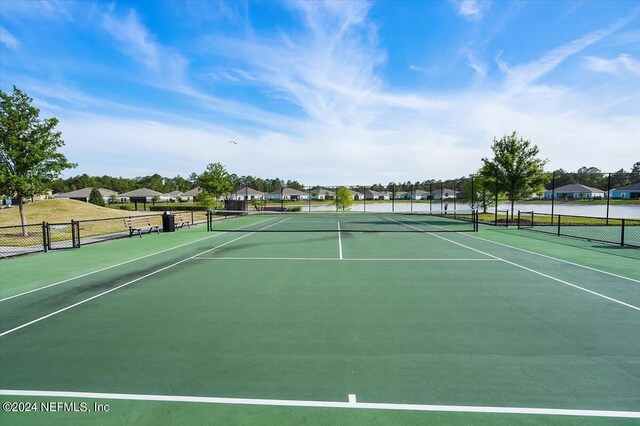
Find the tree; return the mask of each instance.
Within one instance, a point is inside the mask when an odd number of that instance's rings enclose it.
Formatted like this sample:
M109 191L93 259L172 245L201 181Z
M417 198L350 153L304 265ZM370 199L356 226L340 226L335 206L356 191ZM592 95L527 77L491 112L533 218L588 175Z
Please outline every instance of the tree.
M91 191L89 198L89 203L100 206L104 207L105 206L105 202L103 197L99 190L99 189L94 187Z
M511 214L514 215L514 204L516 200L520 200L541 190L545 180L544 167L548 160L538 159L539 150L537 146L517 135L515 131L510 135L505 135L499 141L494 138L492 148L494 159L482 158L483 165L479 172L486 180L497 179L497 190L506 193L511 204Z
M233 186L232 182L230 180L229 174L221 163L210 163L202 174L198 176L198 184L202 191L214 197L214 205L217 209L217 202L220 196L228 193L232 190Z
M469 206L473 209L482 209L482 213L487 213L487 208L494 206L495 200L495 179L487 179L479 173L470 178L464 181L462 189L464 200L468 202Z
M0 192L9 195L15 196L18 203L23 236L28 236L26 219L24 215L23 200L45 192L47 184L56 179L63 170L77 166L69 162L65 156L56 150L64 145L60 132L54 130L58 123L57 118L39 119L39 110L31 105L33 99L14 86L12 95L0 90Z
M109 204L115 204L118 200L118 196L115 194L111 194L109 197Z
M629 176L631 183L634 183L640 180L640 162L637 162L633 164L632 169Z
M338 209L342 209L343 211L350 208L353 203L353 198L350 191L345 187L340 187L337 191L335 197L334 203Z

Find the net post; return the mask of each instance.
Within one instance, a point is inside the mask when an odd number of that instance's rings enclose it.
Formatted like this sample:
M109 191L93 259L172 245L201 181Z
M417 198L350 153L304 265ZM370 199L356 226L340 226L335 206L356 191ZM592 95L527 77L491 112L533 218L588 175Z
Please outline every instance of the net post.
M474 200L475 194L474 182L475 176L473 175L471 175L471 206L473 210L475 203L475 198Z
M521 217L521 213L519 209L518 211L517 220L517 229L521 229L521 225L520 221Z
M194 212L195 211L191 210L191 223L193 226L194 222Z
M558 215L557 218L557 236L560 236L561 234L561 215Z
M48 250L49 244L48 245L47 237L47 233L48 225L46 221L43 221L42 224L42 231L43 247L45 254Z
M625 218L621 219L621 241L620 243L621 247L624 247L625 231Z

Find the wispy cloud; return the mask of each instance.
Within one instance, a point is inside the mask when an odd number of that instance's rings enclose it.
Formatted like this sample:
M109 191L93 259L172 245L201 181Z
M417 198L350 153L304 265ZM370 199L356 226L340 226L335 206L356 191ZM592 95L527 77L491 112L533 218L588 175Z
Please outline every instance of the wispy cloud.
M20 44L19 40L15 37L7 30L3 27L0 27L0 42L9 48L15 50L19 48Z
M473 69L478 73L482 75L486 75L486 64L476 58L473 54L469 53L468 52L467 57L467 58L469 66Z
M105 13L102 20L103 27L113 38L122 52L128 56L135 62L141 65L148 71L153 73L146 78L155 77L155 83L160 85L181 86L186 85L185 69L188 62L182 55L159 44L141 22L135 10L131 10L124 17L116 15L112 12Z
M483 14L481 4L476 0L459 0L454 2L457 8L457 11L459 15L467 19L471 19L476 20L481 18Z
M592 56L588 56L583 59L585 59L587 68L596 72L618 75L629 73L640 76L640 60L636 59L631 54L620 54L619 56L613 59L606 59Z
M508 74L506 84L511 92L515 92L520 90L544 76L571 57L622 28L626 25L640 16L640 9L636 9L634 13L616 22L608 28L594 31L557 48L552 50L538 60L521 65L509 68L505 61L500 60L500 55L495 59L501 69Z

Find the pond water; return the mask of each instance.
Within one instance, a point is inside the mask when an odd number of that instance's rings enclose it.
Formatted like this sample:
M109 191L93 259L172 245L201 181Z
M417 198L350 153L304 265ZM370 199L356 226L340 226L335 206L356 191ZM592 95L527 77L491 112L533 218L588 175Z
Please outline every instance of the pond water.
M430 211L430 207L429 203L420 202L411 204L405 201L398 201L393 204L389 202L379 202L369 201L365 203L354 203L349 211L386 212ZM607 205L586 205L556 204L554 208L554 214L560 214L599 217L606 217ZM635 205L609 205L609 217L614 218L627 218L640 219L640 204ZM534 211L538 213L551 213L551 204L532 204L516 203L514 206L514 211ZM327 205L311 205L311 211L331 211L334 207ZM462 210L468 209L468 205L457 201L455 209ZM440 211L440 201L434 201L431 207L433 211ZM506 203L501 203L498 207L499 210L506 210L510 209L510 204ZM453 210L454 206L453 201L448 201L448 210ZM309 211L309 206L300 202L303 211ZM493 212L493 207L487 210Z

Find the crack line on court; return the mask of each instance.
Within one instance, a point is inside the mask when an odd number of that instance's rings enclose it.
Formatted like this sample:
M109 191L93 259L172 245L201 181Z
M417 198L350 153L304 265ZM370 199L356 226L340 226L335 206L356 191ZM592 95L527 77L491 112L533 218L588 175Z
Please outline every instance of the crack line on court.
M190 257L174 263L138 278L86 299L68 306L21 325L0 333L0 337L4 336L31 325L78 306L102 296L156 274L195 258L200 255L211 252L211 251L252 235L263 230L279 224L291 218L287 218L280 221L244 235L209 249Z

